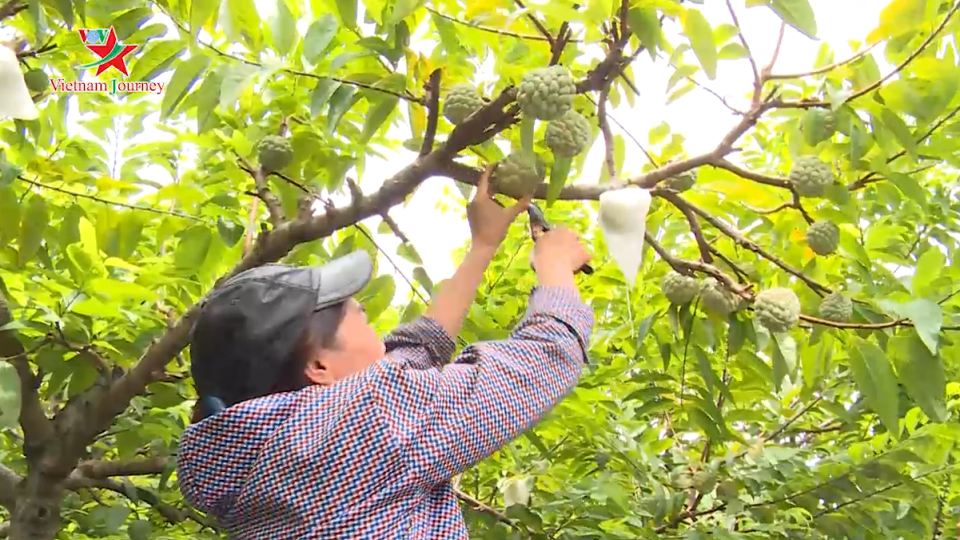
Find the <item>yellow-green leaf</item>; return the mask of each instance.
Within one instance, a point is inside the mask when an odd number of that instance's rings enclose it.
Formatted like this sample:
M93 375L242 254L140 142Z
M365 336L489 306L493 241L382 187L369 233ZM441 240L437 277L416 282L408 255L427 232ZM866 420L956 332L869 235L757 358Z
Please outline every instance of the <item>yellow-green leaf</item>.
M190 5L190 26L191 34L195 37L218 10L220 4L220 0L191 0Z
M368 110L364 123L360 139L360 144L366 144L381 127L397 107L400 98L391 95L383 94L381 97L377 98Z
M683 29L697 58L709 79L715 79L718 59L717 49L712 28L705 16L697 9L688 9L683 16Z
M304 60L312 64L316 64L320 56L330 44L336 35L339 27L338 23L335 17L328 13L326 13L311 24L307 31L303 44L303 54Z
M161 105L161 120L166 120L187 94L209 64L210 58L202 54L196 54L178 66L165 89Z
M771 0L770 7L784 22L796 29L811 39L817 39L817 25L815 15L811 6L808 0Z
M34 256L41 246L48 224L49 218L46 200L42 196L34 194L30 196L26 206L26 211L23 216L18 242L19 257L18 264L22 267Z
M895 437L899 438L899 391L897 379L890 363L883 350L871 342L857 337L850 340L850 345L848 350L851 369L858 388L863 393L868 404L874 412L878 414L882 423Z
M181 40L158 40L147 44L143 53L132 67L129 79L135 81L150 80L169 69L172 63L187 49L187 45Z
M357 28L357 0L335 0L339 16L342 24L347 28L352 30Z

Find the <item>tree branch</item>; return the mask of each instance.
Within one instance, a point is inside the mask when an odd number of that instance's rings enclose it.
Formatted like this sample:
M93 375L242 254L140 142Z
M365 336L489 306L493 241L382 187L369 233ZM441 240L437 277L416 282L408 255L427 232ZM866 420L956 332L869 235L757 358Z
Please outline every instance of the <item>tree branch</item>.
M906 68L911 63L927 48L946 27L950 20L960 8L960 1L956 1L950 8L939 25L927 37L915 51L888 73L873 83L852 93L844 102L850 102L878 89L886 82ZM791 102L778 102L778 108L800 108L823 107L830 106L826 101L808 99Z
M816 292L828 294L834 292L829 288L804 275L803 272L789 265L777 257L768 252L719 219L682 198L675 193L668 191L661 191L660 196L670 202L679 209L685 207L709 223L714 227L743 247L766 259L788 273L795 276Z
M20 475L7 467L0 464L0 506L6 509L11 513L13 512L16 502L17 487L22 479Z
M13 17L27 9L28 5L18 0L10 0L2 6L0 6L0 21Z
M38 392L39 382L27 358L27 352L13 330L0 331L0 356L8 359L17 372L21 388L21 406L19 419L24 435L24 454L31 466L43 445L55 436L53 424L46 414ZM14 321L12 310L4 294L0 290L0 328Z
M844 60L836 62L820 68L811 71L783 74L771 74L767 76L767 80L775 80L796 79L825 74L844 66L855 62L864 57L880 44L881 40L870 45L865 49Z
M195 216L146 206L141 206L119 201L115 201L84 193L72 191L67 189L52 186L33 180L28 179L23 176L17 176L18 180L34 187L55 192L74 197L94 201L102 204L139 211L187 219L193 221L204 222L204 220Z
M429 79L426 85L426 97L428 112L427 123L419 153L421 157L430 153L433 149L438 125L440 109L439 101L441 90L441 82L442 70L439 67L430 74Z
M164 502L153 491L137 486L133 486L137 499L152 507L169 523L179 523L184 521L191 520L201 525L215 530L219 528L215 521L189 507L181 508ZM101 489L110 491L129 498L131 496L129 487L119 482L105 478L99 479L80 477L69 484L68 489L75 491L83 489Z

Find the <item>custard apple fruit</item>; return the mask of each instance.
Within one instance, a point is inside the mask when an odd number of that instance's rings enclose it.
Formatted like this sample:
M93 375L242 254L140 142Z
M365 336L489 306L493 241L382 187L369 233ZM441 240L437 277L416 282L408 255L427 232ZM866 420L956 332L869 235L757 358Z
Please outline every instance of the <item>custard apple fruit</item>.
M559 118L548 123L544 135L544 142L556 156L565 157L573 157L583 152L589 143L591 132L591 124L583 115L571 109Z
M762 291L756 295L753 305L757 321L771 332L775 334L784 332L795 326L799 320L801 312L801 304L795 292L788 288L776 287Z
M481 95L475 87L468 83L458 83L449 88L443 104L443 114L445 118L453 124L457 125L463 122L472 114L484 106L484 102Z
M31 92L38 93L44 92L50 86L48 75L41 69L34 69L24 73L24 80L26 85Z
M517 101L523 113L544 121L551 121L556 120L572 109L573 104L576 93L576 85L574 79L564 67L557 65L534 69L526 73L518 84Z
M822 299L818 310L820 315L825 319L837 322L850 322L853 312L853 303L851 299L840 293L835 292L828 295Z
M506 191L520 195L525 196L533 193L546 176L546 172L543 162L537 157L528 156L515 151L499 162L495 172L495 182Z
M807 242L811 249L817 254L823 256L831 254L835 252L839 245L840 235L840 231L838 226L829 220L818 220L809 226L806 233Z
M662 291L671 303L680 305L689 303L695 298L699 291L699 284L695 278L685 276L675 271L670 271L664 277L662 281Z
M680 192L686 191L692 188L696 183L698 174L697 169L692 169L668 178L663 181L663 185L667 188Z
M835 175L829 164L813 156L804 156L796 159L790 173L789 178L799 196L815 198L824 196L827 188L835 182Z
M268 135L262 139L258 145L258 160L265 171L270 172L279 171L285 168L292 161L293 155L293 150L291 144L286 138L275 135Z
M804 117L802 128L807 142L811 145L815 145L822 141L830 138L836 132L837 126L836 115L831 110L818 108L809 110Z
M697 491L703 494L711 493L717 485L717 476L709 471L699 471L694 474L692 481L693 485L697 490Z
M739 310L742 306L742 299L735 293L727 289L713 277L702 280L700 288L700 301L706 310L721 315L727 315Z

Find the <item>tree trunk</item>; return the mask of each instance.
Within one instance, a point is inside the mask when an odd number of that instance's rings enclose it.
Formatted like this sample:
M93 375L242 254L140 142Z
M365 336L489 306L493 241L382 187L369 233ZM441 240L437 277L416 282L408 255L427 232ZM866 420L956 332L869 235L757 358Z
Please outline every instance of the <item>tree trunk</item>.
M12 516L9 534L9 540L54 540L61 527L61 505L63 497L62 483L51 479L40 473L35 472L29 475L22 482L18 491L16 504Z

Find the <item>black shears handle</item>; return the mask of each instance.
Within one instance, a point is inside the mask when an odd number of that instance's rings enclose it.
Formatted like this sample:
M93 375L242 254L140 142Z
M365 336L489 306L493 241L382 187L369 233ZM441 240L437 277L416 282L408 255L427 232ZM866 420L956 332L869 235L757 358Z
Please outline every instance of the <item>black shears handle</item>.
M535 241L544 233L552 229L552 226L546 218L544 213L540 207L531 201L527 208L527 212L529 217L530 229L531 238ZM584 264L577 271L589 275L594 273L594 268L588 264Z

